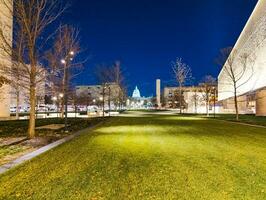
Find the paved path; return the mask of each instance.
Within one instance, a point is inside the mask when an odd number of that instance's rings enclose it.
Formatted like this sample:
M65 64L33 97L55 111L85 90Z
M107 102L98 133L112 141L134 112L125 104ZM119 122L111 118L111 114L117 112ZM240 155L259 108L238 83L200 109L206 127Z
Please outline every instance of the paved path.
M50 144L39 149L23 156L15 160L1 166L0 167L0 174L2 174L9 170L10 169L19 165L25 162L50 150L60 145L77 137L82 134L87 132L102 124L103 122L100 123L94 126L84 129L66 137Z
M215 120L227 122L229 123L242 125L252 127L258 128L262 128L266 129L266 126L253 124L246 123L242 122L233 121L218 119L213 119Z

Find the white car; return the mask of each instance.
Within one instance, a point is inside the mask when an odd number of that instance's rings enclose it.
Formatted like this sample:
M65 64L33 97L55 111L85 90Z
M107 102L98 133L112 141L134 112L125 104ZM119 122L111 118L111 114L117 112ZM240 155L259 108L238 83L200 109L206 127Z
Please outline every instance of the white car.
M11 106L10 109L11 114L12 113L16 113L17 109L17 107L15 106ZM26 109L24 109L21 107L19 107L19 113L27 112L24 110Z
M39 105L36 107L36 111L41 112L47 112L48 110L47 106L45 105Z

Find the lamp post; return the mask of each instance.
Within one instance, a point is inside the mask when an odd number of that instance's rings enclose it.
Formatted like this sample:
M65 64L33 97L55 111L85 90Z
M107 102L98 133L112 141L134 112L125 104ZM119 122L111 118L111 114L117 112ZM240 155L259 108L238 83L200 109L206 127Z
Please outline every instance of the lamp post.
M103 94L102 101L102 107L103 113L103 117L105 117L105 95L106 85L104 82L103 87L102 96Z
M104 105L103 101L104 103L103 97L100 97L99 99L102 104L102 112L104 113ZM104 114L102 114L103 118L104 116Z
M52 96L52 100L55 107L56 106L57 107L56 103L57 101L57 97L55 95L53 98ZM55 111L55 110L54 109L54 111ZM57 111L57 110L56 109L56 111Z
M217 92L216 87L213 88L214 92L214 118L216 118L216 102Z
M108 89L108 93L109 97L108 98L109 112L109 118L111 116L110 112L111 114L111 89L109 85Z
M68 55L67 54L66 58L61 60L61 62L64 66L64 81L63 79L64 85L64 90L63 88L64 94L64 95L65 113L64 111L65 115L64 121L65 127L65 129L64 127L66 133L70 132L68 130L68 99L68 68L70 63L73 59L74 53L75 55L74 51L70 51Z

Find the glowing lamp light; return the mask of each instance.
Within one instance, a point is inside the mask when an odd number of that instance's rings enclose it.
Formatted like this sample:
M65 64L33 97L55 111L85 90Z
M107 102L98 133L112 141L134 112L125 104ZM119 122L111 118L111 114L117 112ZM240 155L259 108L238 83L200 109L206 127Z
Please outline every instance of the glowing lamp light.
M75 54L74 51L70 51L70 55L74 56L73 55Z
M62 59L61 62L62 64L66 64L66 63L65 59Z
M61 93L59 95L59 97L63 98L61 97L65 96Z

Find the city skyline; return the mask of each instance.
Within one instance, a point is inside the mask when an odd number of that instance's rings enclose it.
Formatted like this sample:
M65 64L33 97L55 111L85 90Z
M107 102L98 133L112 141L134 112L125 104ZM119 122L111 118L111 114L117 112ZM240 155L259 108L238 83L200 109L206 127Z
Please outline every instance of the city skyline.
M137 84L144 96L155 95L155 80L159 77L162 81L162 86L169 85L174 85L171 68L171 62L180 56L192 69L193 75L196 84L200 81L203 76L207 74L217 77L221 68L215 64L214 60L219 54L219 50L228 46L233 46L238 38L258 0L246 1L244 2L239 0L232 2L228 0L224 1L219 0L213 1L206 0L199 2L171 1L154 1L146 0L136 4L134 1L125 1L116 0L111 2L106 0L95 2L89 1L76 3L73 0L73 5L71 9L67 14L66 20L73 22L81 28L82 43L87 50L90 58L85 66L84 71L75 81L77 85L98 83L95 79L93 71L96 65L104 63L111 64L116 60L121 60L122 66L126 72L129 95Z

